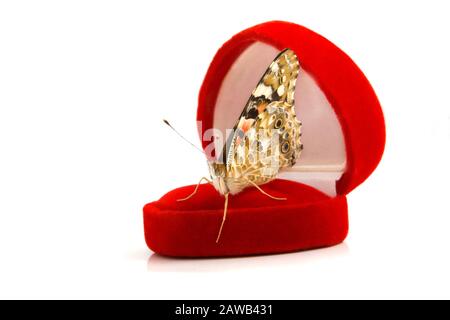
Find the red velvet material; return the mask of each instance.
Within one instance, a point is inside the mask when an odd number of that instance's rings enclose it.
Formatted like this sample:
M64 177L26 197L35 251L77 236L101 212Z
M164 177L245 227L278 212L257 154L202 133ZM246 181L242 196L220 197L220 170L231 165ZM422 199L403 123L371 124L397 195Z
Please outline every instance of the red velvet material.
M346 194L363 182L377 166L383 152L385 141L385 131L383 115L377 97L365 76L348 56L325 38L301 26L287 22L273 21L252 27L236 35L223 45L214 58L207 73L200 91L197 118L203 122L203 130L210 128L213 120L215 102L223 79L236 58L253 42L260 41L274 46L281 50L288 47L296 52L303 68L313 76L334 108L342 126L346 143L347 161L346 172L337 185L338 196L330 197L310 187L290 181L276 180L262 187L271 194L286 197L288 201L277 201L264 196L257 189L249 188L236 196L230 196L228 215L220 243L215 243L223 212L224 199L210 185L202 185L197 195L185 202L175 202L193 191L194 186L188 186L171 191L159 200L148 204L144 208L145 239L150 249L157 253L170 256L189 257L234 256L287 252L334 245L344 241L348 231L348 224ZM204 147L210 143L206 141Z
M265 190L274 196L287 196L287 201L277 201L267 197L254 188L249 188L238 194L230 197L227 220L219 244L215 242L222 218L224 202L224 197L220 196L211 185L200 185L198 194L185 203L175 201L190 194L195 186L188 186L173 190L156 202L147 204L144 208L145 235L148 246L157 253L170 256L188 257L235 256L294 251L333 245L341 242L346 238L348 228L346 196L331 198L310 187L286 180L276 180L263 186Z

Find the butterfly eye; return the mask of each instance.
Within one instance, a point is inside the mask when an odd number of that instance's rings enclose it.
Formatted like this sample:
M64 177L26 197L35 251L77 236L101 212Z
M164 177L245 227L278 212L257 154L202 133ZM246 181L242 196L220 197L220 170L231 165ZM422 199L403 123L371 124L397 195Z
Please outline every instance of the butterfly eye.
M283 133L282 138L283 140L287 140L289 137L289 131L288 133L287 131Z
M281 147L282 154L283 153L287 153L289 151L290 147L289 142L284 142Z
M283 120L280 118L279 118L275 121L274 128L277 129L281 128L281 127L283 124Z

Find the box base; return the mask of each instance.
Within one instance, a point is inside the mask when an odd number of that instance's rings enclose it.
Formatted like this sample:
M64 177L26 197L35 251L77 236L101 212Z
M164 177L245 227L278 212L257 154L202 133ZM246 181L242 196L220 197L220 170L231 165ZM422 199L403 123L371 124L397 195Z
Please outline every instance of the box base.
M162 255L176 257L215 257L238 256L283 253L330 246L338 244L345 240L348 232L348 214L346 196L330 197L311 187L290 181L278 179L261 187L273 196L286 197L286 201L273 200L262 194L256 188L249 188L238 194L230 197L227 218L219 244L215 242L223 214L224 198L209 184L200 185L198 192L193 198L183 202L175 201L188 195L194 190L195 186L187 186L173 190L165 195L160 200L147 204L144 208L144 226L146 243L151 250Z

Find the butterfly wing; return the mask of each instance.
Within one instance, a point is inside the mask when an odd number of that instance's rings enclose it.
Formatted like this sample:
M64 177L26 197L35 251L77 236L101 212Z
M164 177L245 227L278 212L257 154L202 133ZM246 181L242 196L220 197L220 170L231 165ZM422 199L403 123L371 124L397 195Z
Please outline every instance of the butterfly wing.
M231 193L236 193L253 183L259 185L270 181L275 178L280 169L294 164L302 149L300 141L300 134L301 124L296 117L294 106L295 83L299 72L299 63L297 57L291 49L285 49L275 58L252 93L245 107L234 128L234 132L229 141L224 147L223 153L227 172L227 185Z

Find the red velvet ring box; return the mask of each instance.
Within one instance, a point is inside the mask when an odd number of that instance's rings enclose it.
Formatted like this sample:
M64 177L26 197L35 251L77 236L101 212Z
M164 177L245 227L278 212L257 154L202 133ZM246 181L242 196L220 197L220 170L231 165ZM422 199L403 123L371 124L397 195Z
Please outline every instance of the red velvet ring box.
M295 107L297 116L302 122L302 141L304 149L295 166L282 172L278 179L262 186L264 190L275 196L286 197L286 201L273 200L251 187L236 195L230 197L227 218L219 244L215 241L223 214L224 199L210 184L202 184L194 197L184 202L175 201L193 192L195 185L182 187L168 193L159 200L148 204L144 208L145 239L149 248L159 254L178 257L214 257L282 253L336 245L344 241L348 232L348 213L346 195L365 180L377 166L383 153L385 142L385 126L380 104L370 84L362 72L346 54L328 40L307 28L289 22L273 21L255 26L238 33L222 46L213 59L200 90L197 117L202 123L201 134L210 128L226 129L232 128L261 76L279 51L289 47L298 55L301 68L295 92ZM202 140L204 148L211 142Z

